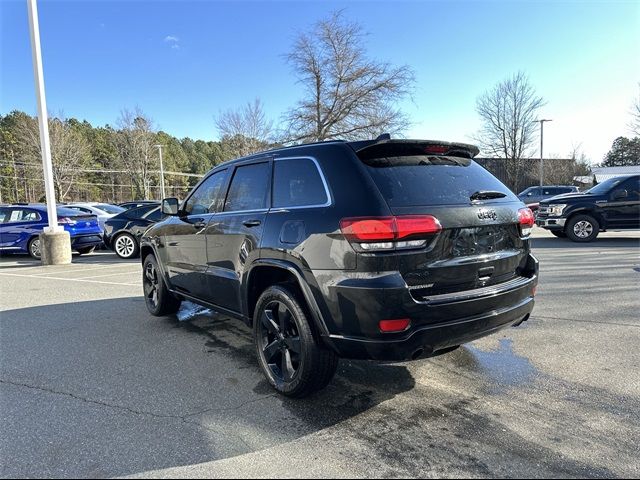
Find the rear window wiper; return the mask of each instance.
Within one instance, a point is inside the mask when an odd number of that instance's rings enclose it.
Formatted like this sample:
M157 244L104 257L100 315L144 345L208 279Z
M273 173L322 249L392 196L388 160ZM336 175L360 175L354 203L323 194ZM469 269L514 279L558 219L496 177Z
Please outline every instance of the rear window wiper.
M480 190L482 191L477 191L470 196L471 201L481 200L501 198L508 196L504 193L499 191L485 190Z

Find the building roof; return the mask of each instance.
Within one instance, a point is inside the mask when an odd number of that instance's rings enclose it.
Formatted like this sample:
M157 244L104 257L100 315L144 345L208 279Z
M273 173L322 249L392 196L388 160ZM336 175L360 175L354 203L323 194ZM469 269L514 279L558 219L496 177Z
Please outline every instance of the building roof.
M595 178L596 182L600 183L611 178L627 175L640 174L640 165L636 165L632 166L606 167L597 167L592 169L592 174Z

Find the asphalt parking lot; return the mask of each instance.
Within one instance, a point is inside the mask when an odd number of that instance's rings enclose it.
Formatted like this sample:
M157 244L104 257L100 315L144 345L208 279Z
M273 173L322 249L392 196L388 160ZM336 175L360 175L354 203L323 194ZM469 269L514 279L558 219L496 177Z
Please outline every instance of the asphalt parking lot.
M257 367L249 329L240 322L215 315L202 315L190 321L151 317L143 306L139 262L124 262L105 252L76 258L71 266L43 267L24 256L0 258L0 477L111 477L115 476L174 477L319 477L324 476L375 477L640 477L640 233L605 233L593 244L575 244L536 230L533 249L542 266L535 313L526 324L469 344L450 354L409 363L388 364L342 361L333 383L319 395L305 400L290 400L274 395Z

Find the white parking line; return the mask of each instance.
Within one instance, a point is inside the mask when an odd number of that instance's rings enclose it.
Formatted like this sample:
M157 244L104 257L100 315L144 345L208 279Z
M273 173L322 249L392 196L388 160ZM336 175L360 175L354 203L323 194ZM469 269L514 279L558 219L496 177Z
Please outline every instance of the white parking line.
M60 270L56 270L48 272L44 272L35 274L33 275L40 276L49 275L53 274L76 273L81 273L87 271L96 270L100 270L118 267L125 266L137 265L138 264L125 263L120 264L116 264L96 267L86 268L77 267L72 269Z
M83 280L95 278L100 278L112 276L125 275L137 274L141 274L141 270L137 269L139 270L127 272L120 272L108 274L100 275L95 275L84 277L80 277L76 279L78 280Z
M94 280L85 280L73 278L57 277L45 277L33 275L16 274L10 273L6 273L0 272L0 276L7 276L27 278L31 278L47 280L61 280L77 282L88 283L108 284L112 285L127 286L141 286L141 282L135 283L125 283L113 282Z

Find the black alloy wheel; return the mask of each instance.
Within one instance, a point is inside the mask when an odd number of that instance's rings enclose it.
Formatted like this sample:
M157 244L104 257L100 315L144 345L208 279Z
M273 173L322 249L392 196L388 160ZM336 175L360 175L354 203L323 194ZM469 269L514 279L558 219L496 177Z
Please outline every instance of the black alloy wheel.
M262 352L263 359L275 378L281 382L290 382L295 378L302 360L302 350L300 336L291 312L284 303L274 299L263 308L260 320L260 342L259 347Z
M177 312L182 302L172 294L167 288L161 274L156 260L154 256L150 254L145 259L143 266L143 290L145 298L145 303L149 312L155 316L163 316Z
M311 322L305 301L296 286L288 284L279 284L267 288L258 299L253 317L254 340L260 367L271 385L281 394L295 398L305 397L327 386L333 377L338 366L338 358L336 354L323 345Z

